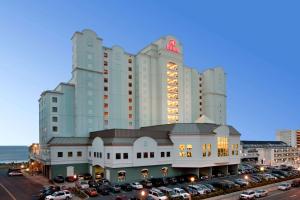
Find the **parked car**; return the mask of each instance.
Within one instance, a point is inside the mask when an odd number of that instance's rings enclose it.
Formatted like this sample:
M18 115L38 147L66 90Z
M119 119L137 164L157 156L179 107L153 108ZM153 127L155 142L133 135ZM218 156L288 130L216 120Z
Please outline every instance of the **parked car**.
M92 175L90 173L87 173L83 174L84 179L87 180L91 180L92 179Z
M70 192L66 190L62 191L58 191L50 195L46 196L45 200L60 200L65 199L63 200L68 200L72 198L72 196Z
M88 181L89 187L96 188L100 185L94 180L90 180Z
M198 191L196 189L186 186L181 188L184 189L191 197L196 196L198 195Z
M98 193L96 189L94 188L88 188L84 190L86 194L90 196L91 197L99 196L98 195Z
M184 190L180 188L174 188L174 190L173 188L174 192L182 197L182 199L187 200L191 199L190 198L190 194L188 193Z
M293 180L291 184L292 187L300 187L300 179L295 179L297 180Z
M245 179L234 179L234 181L233 182L241 186L242 187L246 186L250 183L249 182L244 180Z
M39 195L39 200L44 200L46 197L47 196L51 195L55 192L57 191L50 189L47 190L42 190L40 194Z
M264 197L268 195L268 191L260 189L261 190L255 190L255 197L257 198Z
M197 194L202 195L207 193L207 192L204 188L199 186L200 185L188 185L188 188L190 188L197 191Z
M203 185L210 189L212 192L216 191L216 188L211 185L212 184L204 183Z
M108 185L108 189L109 188L111 192L116 193L117 193L121 192L121 188L120 185L116 184L110 184L112 185Z
M133 189L137 189L138 190L143 189L143 185L142 185L138 182L134 182L129 185L131 185Z
M129 183L125 183L121 185L121 189L125 191L132 191L133 188L132 187Z
M152 186L152 182L149 180L143 180L139 183L143 185L143 188L151 188Z
M153 198L156 200L168 200L168 197L159 190L157 189L151 189L150 191L149 189L148 196L154 197Z
M102 195L109 195L109 191L110 191L108 186L106 185L99 185L97 188L97 192Z
M176 185L178 181L177 180L175 177L168 177L167 180L169 184Z
M53 181L57 183L64 183L64 177L60 175L59 175L55 177L54 177Z
M283 179L285 177L281 175L276 173L271 173L271 175L272 175L279 179Z
M120 196L118 196L120 195L116 196L115 200L129 200L129 198L128 197L124 195Z
M248 200L255 199L255 192L252 190L247 190L249 191L245 191L240 194L240 199L244 199Z
M178 194L177 195L173 189L162 186L162 187L157 188L163 193L170 199L178 199L182 197Z
M77 181L77 176L75 175L71 176L67 176L65 179L65 181L69 182L73 182Z
M210 193L213 191L211 189L203 184L196 184L201 188L202 188L207 192L205 193Z
M288 183L282 183L278 186L278 190L287 190L291 189L291 185Z
M87 181L83 180L80 180L75 183L75 184L77 188L81 189L85 189L89 188L89 185Z

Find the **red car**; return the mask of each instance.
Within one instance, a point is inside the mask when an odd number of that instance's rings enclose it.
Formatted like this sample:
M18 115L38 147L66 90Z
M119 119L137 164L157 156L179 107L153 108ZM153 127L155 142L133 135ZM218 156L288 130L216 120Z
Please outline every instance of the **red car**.
M91 197L99 196L98 195L98 193L96 189L94 188L87 188L85 191L85 193Z

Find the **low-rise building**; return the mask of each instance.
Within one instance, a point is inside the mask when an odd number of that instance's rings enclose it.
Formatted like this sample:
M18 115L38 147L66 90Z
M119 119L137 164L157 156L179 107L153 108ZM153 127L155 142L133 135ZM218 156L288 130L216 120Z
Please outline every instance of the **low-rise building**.
M95 177L104 177L113 182L130 181L154 177L173 176L192 173L200 176L205 175L211 176L214 173L236 173L240 159L239 153L240 133L231 126L203 123L179 123L175 124L170 124L146 127L138 129L113 129L91 132L89 137L53 137L48 143L49 155L49 159L44 162L43 170L45 175L52 178L58 175L69 176L76 174L90 173Z
M297 148L293 147L292 147L281 141L241 141L242 150L241 159L242 162L254 162L261 165L265 165L278 166L283 164L288 165L295 165L299 156Z

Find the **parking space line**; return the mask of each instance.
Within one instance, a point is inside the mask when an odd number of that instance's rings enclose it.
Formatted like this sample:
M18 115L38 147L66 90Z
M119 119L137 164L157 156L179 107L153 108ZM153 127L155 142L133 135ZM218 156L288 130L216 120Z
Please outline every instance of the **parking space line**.
M0 183L0 185L8 194L13 200L17 200L16 199L12 193L3 185Z

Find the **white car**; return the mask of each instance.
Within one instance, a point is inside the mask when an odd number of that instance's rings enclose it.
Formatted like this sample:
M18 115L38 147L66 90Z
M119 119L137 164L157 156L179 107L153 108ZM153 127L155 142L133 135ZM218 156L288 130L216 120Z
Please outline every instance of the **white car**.
M77 181L75 185L78 187L76 188L85 189L89 188L89 186L88 182L83 180L78 180L80 181Z
M264 190L260 189L262 190L255 190L255 197L257 198L264 197L268 195L268 191Z
M279 185L278 188L280 190L287 190L291 189L291 184L287 183L283 183Z
M192 189L197 191L198 194L203 195L201 194L206 194L207 193L206 189L197 185L188 185L188 187Z
M175 188L173 189L175 193L180 195L184 200L186 200L190 199L190 194L186 192L186 191L180 188Z
M7 174L10 176L23 176L23 173L20 171L12 171Z
M150 196L156 200L168 200L168 197L159 190L157 189L151 189L150 191L149 189L148 196Z
M240 194L240 198L238 199L247 199L245 200L255 199L255 192L252 190L247 190L249 191L245 191Z
M68 200L72 198L72 196L70 192L66 190L62 191L60 191L56 192L51 195L46 196L45 200Z
M138 189L136 190L143 189L143 184L142 186L139 182L135 182L130 184L131 185L133 189Z

